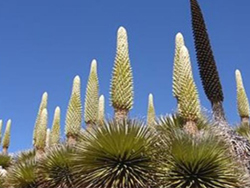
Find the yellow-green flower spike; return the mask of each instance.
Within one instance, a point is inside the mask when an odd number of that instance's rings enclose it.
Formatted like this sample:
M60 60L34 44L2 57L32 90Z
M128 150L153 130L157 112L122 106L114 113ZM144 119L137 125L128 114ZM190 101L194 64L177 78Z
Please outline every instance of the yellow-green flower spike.
M48 127L46 134L46 148L49 148L51 145L51 134L50 136L51 133L49 128Z
M37 135L36 133L39 122L40 122L41 114L43 110L43 109L47 108L48 98L48 93L46 92L44 93L43 93L40 105L37 116L33 132L33 144L35 144L36 137Z
M178 100L180 93L180 74L181 76L182 67L181 69L182 63L180 61L180 51L181 49L185 44L183 35L180 33L179 32L176 36L175 41L175 55L174 59L173 74L173 84L172 86L173 96Z
M151 94L149 94L148 99L148 105L147 120L147 124L148 126L152 126L155 122L155 110L154 106L153 95Z
M2 136L2 132L3 120L0 120L0 142L1 144Z
M47 133L48 117L48 113L46 108L44 109L43 109L37 129L37 135L35 145L36 149L43 150L46 146L46 137Z
M5 130L5 131L2 142L2 147L8 149L10 144L10 134L11 124L11 120L8 120L7 123Z
M127 112L132 109L133 105L133 82L132 69L130 64L129 53L128 44L127 33L125 29L126 28L121 27L118 29L117 38L117 43L116 56L114 65L113 70L111 84L111 101L113 108L114 106L115 111L122 111L122 110Z
M98 112L98 124L102 125L105 121L105 100L104 95L102 95L99 97Z
M70 98L66 115L65 126L65 133L67 137L73 136L77 136L79 133L81 129L82 121L82 108L80 86L81 83L79 75L74 78L73 84L72 93Z
M238 112L240 116L240 117L245 118L243 117L248 118L249 118L249 103L247 95L245 91L245 89L244 87L242 78L241 73L239 70L236 70L235 73L236 78L237 92L237 102Z
M51 145L59 144L60 142L61 129L60 120L60 113L61 115L60 108L58 107L56 107L54 114L53 125L52 123L52 128L50 136L50 141Z
M198 98L198 93L193 77L190 59L188 50L184 45L181 49L180 54L180 61L182 65L183 70L181 72L179 83L181 87L179 101L179 112L184 119L188 121L195 121L199 118L201 113L199 97Z
M91 64L91 67L87 84L85 99L84 118L86 124L88 125L92 125L97 123L98 115L98 109L99 91L99 85L97 71L97 63L95 59L94 59Z

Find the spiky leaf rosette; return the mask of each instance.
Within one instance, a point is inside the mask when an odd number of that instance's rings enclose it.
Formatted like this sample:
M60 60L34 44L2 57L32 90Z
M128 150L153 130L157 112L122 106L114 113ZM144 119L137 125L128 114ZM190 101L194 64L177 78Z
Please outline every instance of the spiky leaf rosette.
M7 167L11 166L12 162L12 157L8 155L2 154L0 154L0 166L4 169L9 168Z
M237 102L238 112L240 116L240 117L244 118L246 118L244 117L249 118L249 103L247 95L245 91L245 90L242 79L241 72L238 70L236 70L235 74L236 78L237 94Z
M61 115L60 108L58 107L56 107L54 114L53 122L52 127L52 128L50 136L50 141L51 145L55 145L60 143L61 128L60 123L60 113Z
M9 148L10 142L10 134L11 124L11 120L8 120L7 123L4 135L2 142L2 147L5 148Z
M30 151L23 152L18 155L15 163L9 168L8 167L8 172L5 181L6 187L21 188L32 188L37 187L36 178L36 169L35 154L34 150L30 150Z
M86 91L85 100L84 119L86 124L95 124L97 123L98 115L98 109L99 91L99 85L97 71L97 63L95 59L94 59L91 64L91 67L87 84Z
M223 100L223 93L221 84L215 61L210 43L210 42L202 12L198 3L197 0L190 0L191 2L192 21L193 33L195 41L196 54L198 62L199 69L203 87L208 98L212 103L217 102L222 102Z
M180 76L182 73L182 63L180 61L180 51L181 49L185 44L183 36L181 33L179 33L176 35L175 44L175 55L174 59L173 74L173 83L172 88L173 92L173 96L178 100L180 93L181 85L179 79L180 81Z
M156 118L155 114L155 110L154 106L153 95L151 94L149 94L148 99L148 105L147 120L147 125L151 126L155 124L155 116Z
M43 109L47 108L48 98L48 93L46 92L44 93L43 93L40 105L37 116L36 121L34 126L33 135L33 144L35 144L36 137L37 135L36 133L38 125L40 121L41 116Z
M243 175L244 173L242 166L239 165L233 157L229 155L229 152L226 144L210 134L203 134L202 137L190 137L190 135L182 132L175 132L170 139L166 140L166 145L162 144L161 147L165 148L165 156L163 155L159 156L162 163L160 161L159 165L162 171L163 173L161 179L161 184L165 187L177 187L184 188L188 187L193 188L216 188L220 187L235 188L244 187Z
M102 95L99 97L98 112L98 124L103 125L105 121L105 100L104 95Z
M180 90L179 103L178 105L179 109L178 110L181 116L187 121L195 121L199 118L201 113L200 104L198 93L193 77L190 59L188 50L184 45L181 49L180 54L180 60L182 68L182 74L179 76L180 78L179 82L180 86Z
M117 38L117 43L116 56L114 65L113 70L111 84L111 103L115 110L123 110L128 111L132 109L133 105L133 82L132 69L130 64L129 53L128 44L127 33L125 29L126 28L121 27L118 29Z
M77 174L81 174L81 177L75 180L76 187L84 187L88 188L92 187L105 188L113 187L120 188L143 188L150 187L151 182L154 182L152 172L150 148L151 142L153 137L150 134L149 129L140 122L136 121L123 121L107 122L105 125L97 127L87 132L81 136L81 142L76 146L78 150L79 154L75 156L74 172Z
M38 124L37 129L37 133L35 145L36 149L39 149L44 150L44 149L46 145L47 126L48 124L48 113L46 108L44 109L43 110L40 118L40 122Z
M81 84L79 75L74 78L72 92L68 106L67 112L66 114L65 129L65 133L67 136L67 137L71 136L75 136L78 135L81 129L82 119L82 106L81 99L80 84Z
M172 137L171 135L177 131L179 131L183 129L185 124L185 120L179 115L175 114L171 114L166 116L161 116L156 122L156 130L159 136L166 138L170 138ZM202 131L207 130L211 127L212 123L207 120L203 118L204 119L198 119L198 121L196 123L197 128Z
M64 188L75 187L73 183L73 178L72 171L71 169L73 164L72 163L71 157L72 153L75 153L74 149L71 147L61 145L57 145L49 150L43 158L39 161L37 165L38 171L38 182L39 186L37 187L57 187Z

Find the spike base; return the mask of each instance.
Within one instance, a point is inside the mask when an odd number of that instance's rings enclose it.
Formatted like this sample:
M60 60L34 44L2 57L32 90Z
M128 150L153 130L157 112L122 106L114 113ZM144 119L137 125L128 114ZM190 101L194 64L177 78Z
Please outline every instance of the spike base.
M192 135L194 135L198 133L198 129L195 122L191 120L190 120L186 122L184 126L184 130L188 133Z
M114 117L116 121L122 121L126 119L127 119L128 115L128 110L123 110L125 109L119 110L121 109L115 109L115 112Z

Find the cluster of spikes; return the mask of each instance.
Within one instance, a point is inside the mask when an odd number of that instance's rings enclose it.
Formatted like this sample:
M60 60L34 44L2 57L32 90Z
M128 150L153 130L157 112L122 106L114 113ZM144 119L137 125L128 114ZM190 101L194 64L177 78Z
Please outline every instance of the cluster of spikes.
M94 58L91 64L85 95L84 108L81 99L81 80L79 76L75 76L66 114L64 131L67 141L62 145L61 122L61 111L59 106L55 108L53 121L51 129L48 128L48 92L43 93L38 112L33 133L33 149L17 157L14 165L19 170L24 168L22 161L28 162L27 171L36 167L39 169L38 182L33 181L29 184L29 179L35 178L23 176L25 180L21 184L11 178L7 171L0 174L13 182L10 187L30 187L34 186L43 187L72 187L72 177L76 175L72 172L71 165L79 172L83 174L79 180L74 180L75 187L91 187L104 188L108 187L127 188L155 187L154 181L160 182L163 187L209 187L214 188L226 185L230 188L240 187L236 180L238 175L234 176L230 170L214 182L205 183L205 179L210 177L209 170L203 172L204 178L197 172L197 181L192 179L192 174L185 176L185 171L199 159L201 164L197 166L197 171L205 169L210 165L208 157L202 158L206 153L211 159L223 161L222 163L212 166L211 170L223 169L224 162L230 163L230 168L234 169L234 165L220 142L209 145L209 140L216 140L218 136L223 135L227 141L230 151L237 161L245 161L240 164L249 170L250 156L250 148L249 103L240 71L235 72L237 92L237 106L242 125L238 128L238 132L230 128L226 120L223 105L223 92L205 23L200 7L197 0L191 0L192 22L196 53L200 76L205 93L212 105L213 119L213 137L207 135L201 131L205 117L202 111L198 92L193 75L189 51L186 45L182 33L177 33L175 40L175 52L174 59L172 92L177 101L177 114L171 118L157 118L154 103L154 96L149 93L148 100L147 119L146 126L135 126L136 122L129 119L129 111L133 108L134 98L132 69L130 63L127 30L123 27L119 28L117 34L117 47L110 88L110 102L114 110L114 120L107 120L105 116L105 97L99 93L99 83L97 67L97 62ZM161 150L162 146L167 146L169 153L166 157L175 162L163 167L165 163L153 163L159 170L160 177L155 178L152 166L145 167L148 161L155 161L154 156L149 149L156 147L160 148L158 151L164 158L166 151ZM10 132L11 120L8 120L3 140L2 139L3 154L7 156L10 143ZM93 163L93 169L84 169L80 166L74 166L69 159L77 153L87 153L90 157L79 156L74 160L82 164ZM129 161L127 170L122 171L122 167L116 166L113 170L109 167L117 165L114 158L119 156L120 165L122 160ZM62 183L52 182L53 173L57 173L61 168L63 173ZM175 164L183 160L179 155L180 151L189 160L190 164L183 163L177 168ZM43 159L53 157L58 157L50 163L43 163ZM177 131L172 131L173 126L177 129L182 129L185 133L178 135ZM19 173L10 167L9 174ZM106 154L116 156L108 161ZM150 135L155 131L159 133L160 137ZM107 159L105 166L97 166ZM173 138L166 138L165 132L169 135L173 135ZM107 179L103 172L109 174L111 178ZM160 138L159 145L152 143ZM197 151L196 160L191 155ZM128 155L127 148L134 148ZM139 181L136 173L139 173L142 181ZM56 169L52 168L52 164L58 165ZM187 147L182 152L180 146ZM84 122L87 129L81 128ZM181 180L175 179L178 173ZM213 152L221 152L215 156ZM117 177L122 181L114 181ZM2 128L2 119L0 125L0 131ZM97 175L102 177L95 180ZM195 169L190 169L189 174ZM117 156L113 153L118 151ZM119 139L118 143L113 141ZM45 171L49 168L51 172ZM144 150L145 146L149 151ZM103 147L107 150L102 151ZM45 180L41 183L40 179ZM111 148L106 148L107 145Z

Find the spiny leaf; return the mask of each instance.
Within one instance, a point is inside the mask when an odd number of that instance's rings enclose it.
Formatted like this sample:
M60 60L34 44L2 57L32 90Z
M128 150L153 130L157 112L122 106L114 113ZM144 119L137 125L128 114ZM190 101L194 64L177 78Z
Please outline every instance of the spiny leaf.
M153 95L151 94L149 94L148 99L148 105L147 120L147 124L148 126L152 126L155 122L155 110L154 106Z
M10 118L7 122L7 123L3 139L2 144L3 148L9 148L10 142L10 133L11 125L11 121Z
M117 46L115 62L113 69L111 84L111 101L112 105L115 109L124 110L128 111L132 109L133 105L133 80L132 71L129 58L129 53L128 44L127 33L125 29L126 28L121 27L118 29L117 38Z
M181 47L185 45L183 35L180 33L179 32L176 36L175 43L175 55L174 59L173 74L173 92L173 96L178 100L180 93L180 85L179 81L182 69L181 67L182 65L180 61L180 53Z
M40 105L37 116L33 132L33 143L34 145L36 140L37 134L37 128L40 121L42 110L43 112L43 109L47 108L48 99L48 95L46 91L45 93L43 93Z
M74 79L73 84L72 93L70 98L66 115L65 126L65 133L67 136L78 135L81 129L82 119L82 105L81 101L80 84L80 77L78 76L77 75Z
M193 29L193 33L195 41L196 54L200 73L200 76L202 81L203 87L208 98L212 103L215 102L222 102L224 98L219 76L216 65L211 46L204 19L199 5L197 1L198 0L189 0L191 1L192 23Z
M201 111L200 107L200 103L197 90L193 77L191 65L188 49L184 46L181 48L180 55L180 61L182 64L182 75L180 75L180 80L179 80L181 91L180 89L179 106L179 112L184 119L186 120L190 120L195 121L199 118Z
M86 124L91 123L89 124L94 124L97 122L98 116L98 108L99 90L99 85L97 71L97 63L95 59L94 59L91 64L91 67L88 80L86 91L85 100L84 118Z
M37 130L37 134L35 146L38 149L44 149L46 145L46 136L47 132L48 118L48 113L46 108L44 109L43 109L40 120L38 124Z
M242 79L241 72L238 70L236 70L235 74L236 78L237 92L237 102L238 112L241 118L242 117L249 117L249 103L247 95L245 91L245 90Z
M58 107L56 107L54 114L53 124L52 126L51 135L50 137L51 145L59 144L60 140L61 129L60 122L60 108Z

